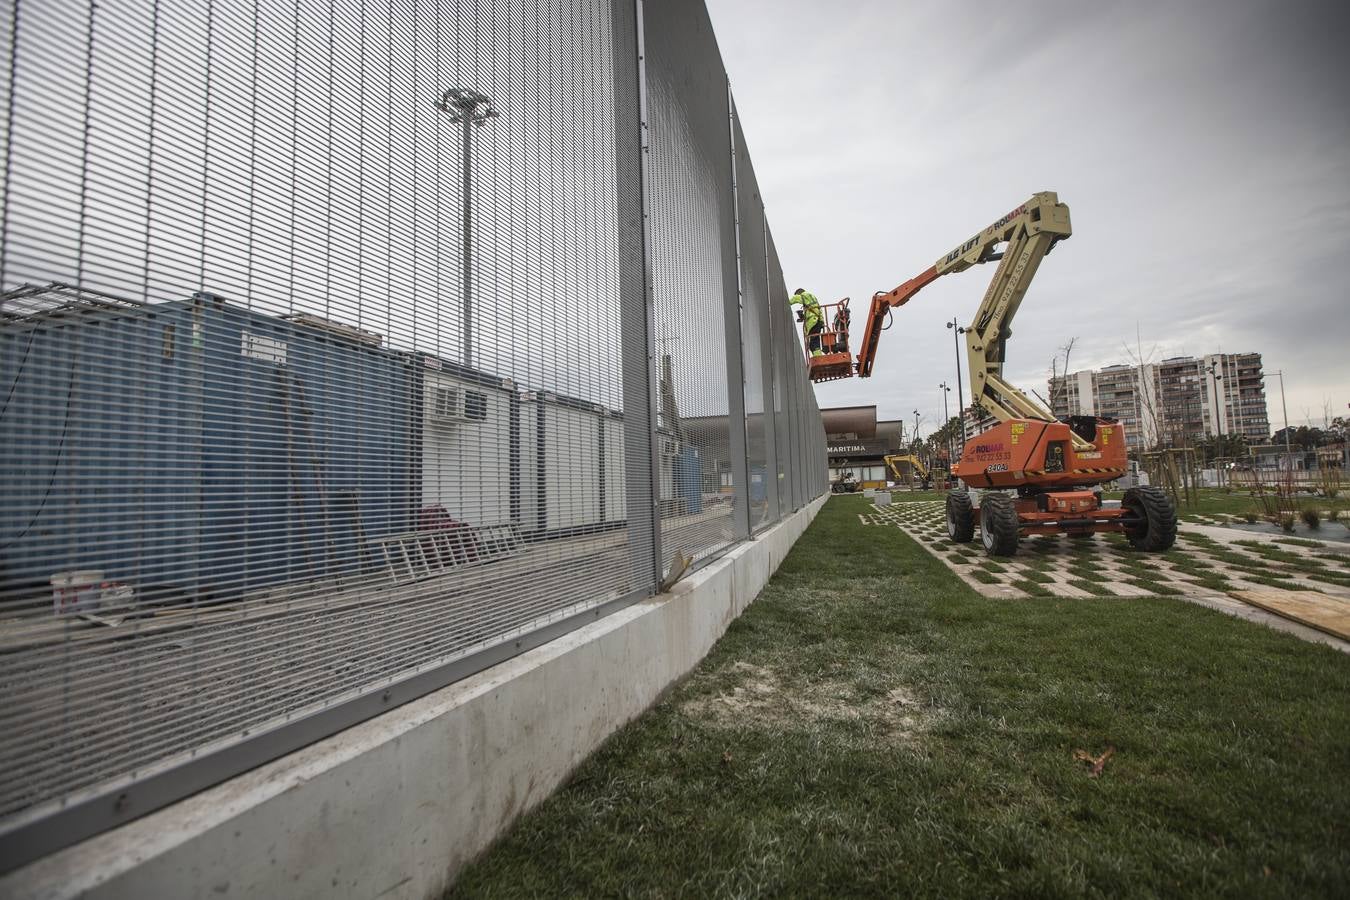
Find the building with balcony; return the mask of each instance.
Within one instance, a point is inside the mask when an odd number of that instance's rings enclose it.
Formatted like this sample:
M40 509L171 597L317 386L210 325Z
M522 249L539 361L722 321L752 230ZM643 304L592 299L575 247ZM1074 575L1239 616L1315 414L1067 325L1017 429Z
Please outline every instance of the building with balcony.
M1266 440L1270 434L1261 356L1258 352L1171 358L1139 366L1115 365L1096 370L1084 370L1052 378L1049 385L1052 409L1057 416L1096 415L1119 419L1137 446L1189 446L1209 436L1240 434L1251 444Z

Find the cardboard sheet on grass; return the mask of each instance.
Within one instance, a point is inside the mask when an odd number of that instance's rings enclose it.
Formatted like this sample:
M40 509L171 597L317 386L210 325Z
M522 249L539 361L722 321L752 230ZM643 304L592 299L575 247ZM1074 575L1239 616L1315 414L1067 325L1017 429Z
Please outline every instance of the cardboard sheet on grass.
M1271 588L1258 590L1244 590L1231 592L1234 597L1266 610L1346 640L1350 640L1350 602L1316 591L1295 591Z

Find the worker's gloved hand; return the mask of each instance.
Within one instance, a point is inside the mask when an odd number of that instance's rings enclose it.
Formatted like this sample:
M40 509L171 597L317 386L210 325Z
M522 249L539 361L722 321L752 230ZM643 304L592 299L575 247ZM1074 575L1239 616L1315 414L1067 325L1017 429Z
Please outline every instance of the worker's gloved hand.
M804 322L804 311L800 309L795 311L796 321L800 322Z

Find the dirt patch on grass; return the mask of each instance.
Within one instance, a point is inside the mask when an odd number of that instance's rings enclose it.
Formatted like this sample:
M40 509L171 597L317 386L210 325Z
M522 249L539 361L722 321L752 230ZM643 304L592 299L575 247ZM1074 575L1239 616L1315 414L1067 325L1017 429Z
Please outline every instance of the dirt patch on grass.
M921 702L909 688L897 684L880 693L863 690L850 681L829 678L805 679L787 677L771 669L744 662L737 662L711 673L709 680L728 685L720 694L692 698L681 705L681 711L689 717L708 721L720 727L742 728L810 729L822 726L855 723L865 725L888 743L910 743L924 733L935 714L933 708Z

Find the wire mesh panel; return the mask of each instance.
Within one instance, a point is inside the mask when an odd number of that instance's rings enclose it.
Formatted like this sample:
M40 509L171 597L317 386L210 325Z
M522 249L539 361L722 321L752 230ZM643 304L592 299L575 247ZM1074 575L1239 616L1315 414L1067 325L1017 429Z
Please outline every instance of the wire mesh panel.
M0 816L13 823L45 804L270 728L602 603L653 589L652 535L629 529L630 510L652 508L637 138L636 33L631 5L592 0L541 3L425 2L252 3L146 0L111 4L10 4L3 15L14 80L6 83L0 321L0 475L0 684Z
M766 523L794 507L789 474L804 463L798 441L822 443L778 267L743 139L733 134L725 76L702 4L647 3L644 29L634 0L143 0L81 5L8 0L0 9L0 234L0 687L0 839L4 866L147 810L481 667L658 588L664 550L706 559ZM738 230L732 154L745 173Z
M793 510L800 508L804 501L802 486L803 457L802 446L806 430L802 399L805 388L799 376L789 380L788 402L791 410L791 431L792 447L789 468L789 481Z
M659 385L661 543L668 556L678 553L698 559L724 548L736 537L733 497L744 486L735 484L730 467L731 429L744 426L729 421L728 345L725 324L726 303L736 303L736 267L729 114L725 76L706 12L699 5L669 2L644 3L646 76L650 149L648 156L652 271Z
M779 519L777 492L773 484L776 465L773 426L772 395L772 342L768 305L769 285L763 204L740 123L736 117L734 125L739 245L745 420L748 467L748 494L751 528L759 528Z
M802 352L796 336L796 324L790 311L788 290L783 280L781 265L771 232L766 228L766 237L769 276L768 285L768 307L772 352L774 445L782 450L775 455L776 471L774 477L780 515L784 515L794 508L788 482L788 471L793 434L789 405L786 398L789 380L792 376L805 368Z
M813 390L807 396L808 405L807 412L809 426L807 438L807 454L805 460L808 498L814 499L828 491L828 471L827 440L819 407Z

